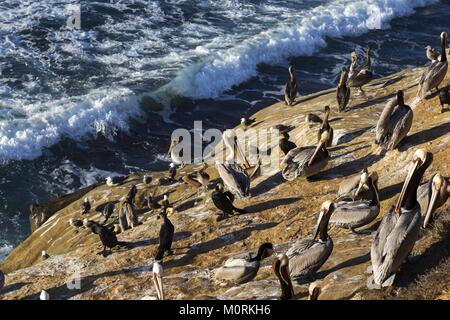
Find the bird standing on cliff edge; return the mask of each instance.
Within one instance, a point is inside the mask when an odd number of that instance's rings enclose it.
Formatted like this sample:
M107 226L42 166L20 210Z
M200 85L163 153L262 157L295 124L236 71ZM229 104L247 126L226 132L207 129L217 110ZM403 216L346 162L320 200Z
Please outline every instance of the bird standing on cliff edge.
M81 214L83 215L89 213L90 209L91 209L91 205L88 198L86 197L83 202L81 206Z

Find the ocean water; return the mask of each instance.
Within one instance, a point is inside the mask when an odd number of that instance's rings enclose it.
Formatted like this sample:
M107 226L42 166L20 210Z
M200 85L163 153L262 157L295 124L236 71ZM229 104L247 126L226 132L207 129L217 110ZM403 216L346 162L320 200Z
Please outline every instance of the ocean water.
M126 0L93 1L55 0L4 0L0 4L0 136L0 260L16 245L29 234L28 205L32 202L42 202L103 179L108 175L125 174L135 171L166 169L169 161L166 154L171 132L176 128L193 128L193 120L203 120L203 127L225 129L238 123L239 119L282 99L288 64L296 65L300 94L306 94L335 86L341 67L349 64L351 50L362 51L369 43L373 49L373 68L378 77L406 68L426 64L424 45L439 46L438 36L442 30L450 31L450 1L422 0L315 0L170 0L162 1ZM71 29L66 21L73 15L80 24Z

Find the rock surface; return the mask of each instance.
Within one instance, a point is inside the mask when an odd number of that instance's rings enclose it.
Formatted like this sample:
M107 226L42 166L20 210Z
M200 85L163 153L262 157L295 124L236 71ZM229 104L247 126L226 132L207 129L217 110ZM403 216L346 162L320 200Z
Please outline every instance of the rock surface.
M415 149L422 147L434 153L434 161L425 174L425 180L438 171L450 177L450 112L441 113L437 94L432 94L427 100L419 101L416 97L418 79L423 69L417 68L375 80L365 87L366 96L352 92L348 112L337 113L334 88L302 97L294 107L287 107L281 102L263 109L254 115L256 122L252 128L258 129L269 128L278 124L292 125L297 127L290 132L291 140L300 146L316 145L317 127L310 128L304 121L306 114L312 112L320 115L325 105L330 105L332 110L330 123L334 130L333 146L329 149L332 158L328 167L310 181L300 178L290 182L284 181L279 170L268 170L251 182L251 198L236 200L236 206L248 209L247 213L216 222L217 211L210 200L211 189L205 192L181 183L157 187L156 195L167 194L177 212L170 218L175 227L174 254L164 259L164 290L168 299L276 299L280 294L279 284L270 267L273 256L264 260L256 278L252 281L238 286L215 282L213 275L226 259L237 254L255 253L262 242L274 242L276 253L285 252L290 244L299 237L309 234L316 222L321 202L335 198L341 179L366 168L378 172L382 203L379 217L368 229L375 230L382 216L394 202L404 180L407 165ZM121 186L109 187L101 183L60 209L32 233L24 242L14 249L0 266L6 274L5 288L0 291L0 299L37 299L41 290L46 290L52 299L155 299L156 293L151 278L151 268L158 243L158 234L161 222L155 211L148 211L140 205L145 197L155 192L155 186L141 184L143 173L132 175ZM418 257L414 263L406 263L396 279L396 287L379 291L369 291L366 287L370 257L371 236L354 234L334 227L329 232L335 243L334 252L316 276L323 291L319 299L374 299L411 298L448 299L450 287L449 208L448 202L438 210L438 220L427 230L423 230L412 254ZM99 211L106 202L117 202L124 199L132 184L138 184L137 202L142 225L118 235L119 240L129 242L128 248L117 249L106 258L96 254L102 248L98 237L83 228L75 228L69 225L69 218L103 221ZM376 122L386 102L399 89L405 90L405 102L413 108L414 114L413 126L408 136L397 150L380 155L374 142ZM93 202L91 213L83 217L79 209L85 195ZM295 283L296 299L307 299L307 283ZM213 183L217 180L217 172L213 166L207 169ZM180 169L179 176L191 172L197 164ZM51 257L42 262L41 250L46 250ZM164 173L145 173L151 175L156 182ZM116 213L110 222L117 223ZM448 74L444 86L450 82ZM274 140L268 147L276 147Z

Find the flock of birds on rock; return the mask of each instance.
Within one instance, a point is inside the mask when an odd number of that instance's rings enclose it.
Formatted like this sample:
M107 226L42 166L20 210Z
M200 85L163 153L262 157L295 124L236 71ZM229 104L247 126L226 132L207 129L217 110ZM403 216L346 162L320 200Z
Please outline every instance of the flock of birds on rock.
M432 219L434 211L445 203L450 195L449 179L436 172L430 181L421 183L422 177L433 160L433 155L422 148L414 152L398 201L383 216L378 229L374 232L370 254L373 274L368 282L368 287L375 288L392 285L401 265L411 252L419 236L420 227L426 228ZM380 200L378 186L378 173L365 170L342 181L336 199L325 201L321 206L314 234L295 240L286 252L278 252L272 264L273 271L279 281L281 290L280 299L290 299L296 296L291 279L305 278L314 281L317 272L333 252L333 241L328 232L330 224L346 229L356 234L368 234L367 230L355 230L371 224L380 214ZM259 173L259 163L253 167L249 164L233 130L226 130L222 137L228 156L224 162L216 160L215 166L221 179L215 186L211 196L212 202L220 212L217 222L235 214L244 214L248 211L234 206L235 198L251 197L250 186L253 177ZM279 132L279 146L284 155L281 165L283 179L291 181L299 177L310 177L322 171L331 159L328 149L333 140L333 130L329 122L330 106L325 106L323 119L313 114L307 115L306 122L320 124L317 146L298 146L290 140L289 132L294 128L283 124L272 127ZM104 219L103 223L87 220L70 219L69 224L76 228L86 228L99 237L104 249L99 253L106 257L114 247L126 247L128 243L118 240L116 234L140 224L134 209L137 187L133 185L125 198L116 206L112 203L105 204L102 212ZM384 150L393 150L407 136L413 121L413 110L405 104L403 91L399 90L394 98L388 101L377 123L374 141ZM163 288L163 257L172 254L172 245L175 229L169 218L174 212L166 194L160 202L153 193L146 199L148 209L157 210L162 221L159 234L159 244L152 270L154 285L159 299L165 299ZM276 251L273 243L263 243L253 257L232 257L216 270L214 277L217 281L231 282L238 285L252 280L256 277L262 260L273 255ZM366 50L365 62L357 68L358 55L352 52L350 69L343 67L336 92L336 103L338 112L346 111L351 97L351 88L357 88L364 95L363 86L369 83L374 77L371 64L371 47ZM450 103L448 89L438 89L447 72L448 66L446 47L447 33L441 32L441 55L428 46L425 53L432 62L421 75L417 96L423 100L432 89L438 90L442 109ZM207 163L203 163L200 168L177 179L177 165L186 165L176 149L179 140L173 140L168 151L172 159L167 176L160 178L157 184L187 183L201 192L207 192L210 182ZM289 78L284 91L286 105L294 106L296 102L297 84L294 66L289 66ZM105 225L118 207L119 224L113 230ZM107 177L106 185L112 187L123 184L127 177ZM318 299L320 289L317 283L312 281L309 292L310 300ZM81 215L88 214L91 210L90 198L85 198L81 206ZM252 126L256 120L241 118L241 125L245 128ZM154 179L146 174L143 178L143 185L150 185ZM0 289L4 286L5 276L0 270ZM47 301L50 297L46 291L42 291L40 298ZM48 254L44 250L42 257L47 260Z

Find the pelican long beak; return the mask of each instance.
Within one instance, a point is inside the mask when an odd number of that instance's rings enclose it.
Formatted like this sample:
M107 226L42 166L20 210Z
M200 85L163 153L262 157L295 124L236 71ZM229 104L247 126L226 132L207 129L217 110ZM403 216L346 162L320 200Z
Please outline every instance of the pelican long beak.
M355 193L355 197L358 196L361 191L361 190L363 187L363 186L368 184L368 174L365 172L363 172L360 179L357 189Z
M320 214L317 225L313 239L316 240L321 228L322 222L327 213L327 209L321 209Z
M155 273L153 273L153 280L158 297L159 300L164 300L164 295L162 281L161 276Z
M420 162L420 159L416 159L418 160L415 160L413 165L409 171L404 183L398 200L396 205L395 210L398 213L402 212L401 211L401 207L403 204L404 199L406 190L410 182L412 176L418 167Z
M432 188L432 193L431 198L428 205L426 214L424 219L423 226L424 230L426 228L431 218L431 216L433 212L434 205L436 201L439 190L437 188L433 187Z
M308 163L309 166L311 166L318 153L324 144L325 143L321 138L321 140L317 146L315 150Z
M358 196L364 184L360 181L357 189L355 192L355 197Z

